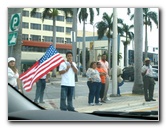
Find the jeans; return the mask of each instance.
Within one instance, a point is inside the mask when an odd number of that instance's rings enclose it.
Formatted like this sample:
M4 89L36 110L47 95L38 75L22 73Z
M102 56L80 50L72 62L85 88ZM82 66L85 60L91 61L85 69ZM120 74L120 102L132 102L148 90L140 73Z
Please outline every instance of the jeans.
M99 103L100 94L101 87L101 85L102 87L101 82L92 82L88 81L87 84L89 88L88 102L89 103L93 103L95 97L95 103Z
M44 91L46 86L46 82L45 79L39 79L37 83L36 84L36 92L34 102L38 102L38 98L39 100L39 102L43 102Z
M122 83L118 83L117 92L117 94L121 95L120 94L120 85L121 87L124 83L124 81L120 82Z
M61 94L60 105L60 109L64 111L68 111L66 110L70 111L74 111L73 103L73 99L72 101L74 92L74 87L69 86L65 86L61 85ZM66 103L66 98L67 100L67 106Z

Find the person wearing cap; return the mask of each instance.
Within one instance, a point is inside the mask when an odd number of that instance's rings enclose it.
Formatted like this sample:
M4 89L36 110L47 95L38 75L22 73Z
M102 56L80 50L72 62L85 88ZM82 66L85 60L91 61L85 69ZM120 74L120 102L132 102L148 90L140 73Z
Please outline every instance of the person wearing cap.
M142 68L141 72L143 77L144 89L144 95L145 101L149 102L150 101L155 101L157 100L153 99L154 88L155 82L154 83L153 73L152 66L150 64L150 60L149 58L145 58L145 64Z
M20 84L19 75L18 71L15 65L15 61L16 61L14 57L9 57L8 60L8 83L10 84L15 88L21 92L21 88Z

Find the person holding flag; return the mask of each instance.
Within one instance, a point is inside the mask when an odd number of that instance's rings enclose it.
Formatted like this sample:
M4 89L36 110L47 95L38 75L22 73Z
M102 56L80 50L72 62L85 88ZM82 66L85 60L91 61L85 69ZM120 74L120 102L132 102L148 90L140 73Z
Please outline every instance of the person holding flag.
M19 76L20 80L22 80L23 84L23 88L28 92L32 90L33 84L36 82L45 75L49 73L49 72L55 68L57 68L63 61L64 63L64 59L63 58L58 52L53 45L50 45L45 54L31 67L25 72L23 73Z
M66 54L67 61L61 63L59 67L59 72L61 76L61 90L60 105L60 109L63 111L74 111L75 113L75 110L73 106L73 99L72 101L73 97L75 84L75 73L79 72L78 71L77 67L75 62L72 62L72 56L73 56L72 52L68 51ZM67 100L67 106L66 103L66 98Z

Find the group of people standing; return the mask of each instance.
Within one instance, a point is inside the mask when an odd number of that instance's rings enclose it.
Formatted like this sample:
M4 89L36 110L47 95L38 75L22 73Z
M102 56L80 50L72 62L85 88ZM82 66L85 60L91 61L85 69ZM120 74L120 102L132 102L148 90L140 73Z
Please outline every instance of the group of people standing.
M111 100L107 97L107 94L109 86L109 75L108 73L109 69L109 65L107 61L106 60L106 56L104 53L101 60L97 62L91 62L90 66L87 71L86 74L88 81L87 79L87 83L89 90L88 101L89 105L94 106L96 104L97 105L102 105L102 101L104 103L106 103L107 100ZM94 103L94 98L95 100L95 104ZM100 98L100 102L99 100Z
M97 62L91 62L90 66L87 71L86 73L87 79L87 83L89 90L88 98L88 102L90 106L98 105L102 105L102 103L106 103L106 101L110 100L107 96L109 86L110 82L109 71L109 65L107 61L106 60L106 56L107 55L103 54L101 60ZM72 60L73 55L70 51L66 53L66 61L62 62L59 67L59 72L61 76L61 83L60 104L60 109L64 111L74 111L75 113L75 109L73 105L73 99L75 83L75 75L78 71L75 61L74 63ZM148 101L156 101L153 98L154 85L154 81L152 77L152 68L150 65L150 59L149 59L145 61L147 63L142 67L142 71L144 86L144 92L145 100ZM15 65L15 58L13 57L9 57L8 60L8 83L12 85L12 86L20 91L21 85L20 87L19 75L18 71ZM36 84L36 93L35 97L34 102L38 103L38 99L40 103L44 103L43 98L45 86L48 79L47 75L44 75ZM120 67L118 65L117 72L117 84L118 82L117 94L121 95L120 94L120 90L119 87L124 83L123 79L121 77L122 71Z

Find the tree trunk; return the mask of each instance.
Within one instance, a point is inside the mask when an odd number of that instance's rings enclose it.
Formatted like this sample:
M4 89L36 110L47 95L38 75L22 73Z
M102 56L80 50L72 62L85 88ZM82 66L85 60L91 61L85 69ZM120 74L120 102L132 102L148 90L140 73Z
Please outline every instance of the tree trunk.
M147 25L145 25L145 58L148 57L148 46L147 33Z
M128 56L127 51L127 45L124 45L124 67L127 67L128 58L127 60L128 57L127 54Z
M113 67L112 66L111 62L112 64L111 59L111 55L113 50L111 49L113 48L111 44L110 46L111 42L110 43L111 39L109 37L108 39L108 57L109 69ZM110 75L110 70L108 72ZM113 43L112 42L112 44L113 44Z
M142 57L143 35L143 9L141 8L135 8L134 17L134 30L135 36L134 38L135 44L134 61L134 85L132 91L133 94L143 94L143 84L141 72L142 62Z
M77 52L76 54L77 44L77 8L73 8L73 23L72 27L74 32L74 38L72 44L72 49L73 57L73 61L76 62L76 58ZM78 79L77 74L75 74L75 80L77 83Z
M53 45L56 49L56 17L53 17ZM57 68L53 69L52 73L52 77L56 77L56 69Z

